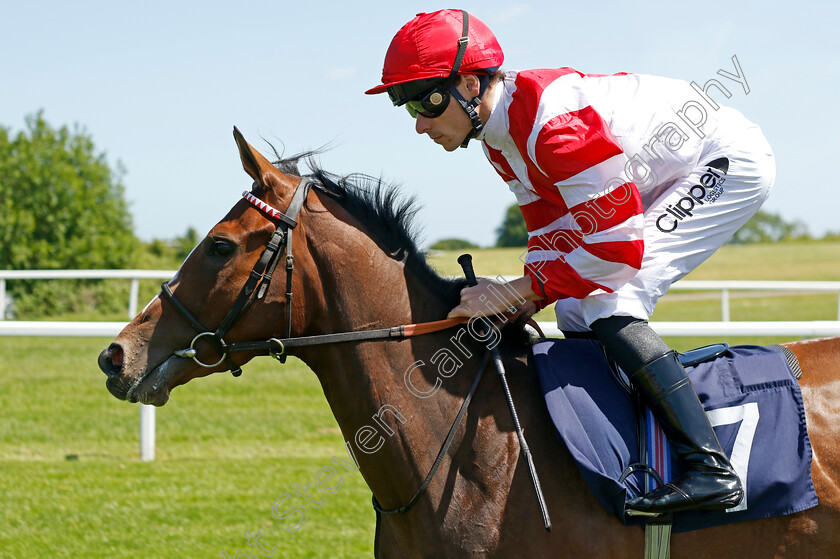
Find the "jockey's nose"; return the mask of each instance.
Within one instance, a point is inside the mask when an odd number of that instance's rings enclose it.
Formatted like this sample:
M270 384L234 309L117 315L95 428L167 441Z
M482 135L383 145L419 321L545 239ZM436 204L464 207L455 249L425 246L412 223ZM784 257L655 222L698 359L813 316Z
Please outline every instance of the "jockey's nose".
M415 129L418 134L423 134L428 132L431 128L432 120L418 113L415 120Z
M122 347L118 344L112 343L109 347L102 351L98 359L98 364L101 370L110 378L119 377L122 373L124 362L124 352Z

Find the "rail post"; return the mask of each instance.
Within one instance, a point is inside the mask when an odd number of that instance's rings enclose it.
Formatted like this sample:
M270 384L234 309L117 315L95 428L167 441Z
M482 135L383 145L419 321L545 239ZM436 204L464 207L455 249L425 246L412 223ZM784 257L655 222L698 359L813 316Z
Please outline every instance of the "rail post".
M140 457L141 461L155 461L155 407L151 405L140 404L139 408L140 420Z
M721 291L721 310L722 316L721 320L724 322L730 322L730 294L729 289L723 288Z
M138 301L139 293L139 278L132 278L130 286L129 302L128 315L129 320L133 320L133 319L137 314Z

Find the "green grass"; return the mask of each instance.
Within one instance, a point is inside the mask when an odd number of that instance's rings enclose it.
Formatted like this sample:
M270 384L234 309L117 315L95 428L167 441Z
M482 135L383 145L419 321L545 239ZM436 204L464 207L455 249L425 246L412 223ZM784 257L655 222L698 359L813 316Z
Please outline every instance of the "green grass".
M272 514L272 503L286 492L294 494L293 484L313 483L316 471L332 463L330 456L346 457L343 441L315 376L296 359L283 366L267 358L253 361L239 380L219 373L175 390L171 402L157 410L157 459L149 464L138 461L138 407L114 399L104 388L104 375L96 368L96 356L110 339L0 338L0 551L0 557L23 558L220 557L223 550L232 557L246 546L245 532L262 532L260 543L283 558L372 557L374 518L370 505L370 493L358 472L338 470L345 484L319 508L308 505L309 519L296 533L286 531L294 519L278 520ZM689 277L693 279L761 279L840 280L840 243L808 243L724 248ZM732 320L836 320L837 295L732 298ZM719 320L719 299L686 300L683 292L663 298L654 320ZM474 251L477 272L486 275L521 273L520 249ZM457 274L456 253L445 253L432 259L442 273ZM716 341L705 338L668 339L679 350ZM782 341L773 339L725 339L732 344ZM157 288L149 284L140 299L147 300ZM294 504L306 504L296 496Z
M0 338L0 475L0 557L28 558L41 557L219 557L246 547L244 532L263 532L259 541L269 550L276 545L282 557L368 557L372 555L374 515L369 505L370 493L358 472L336 467L345 484L319 508L308 506L309 518L294 534L286 530L297 518L280 521L272 516L272 503L287 491L294 497L284 505L306 504L294 494L293 484L314 484L314 474L335 456L347 459L344 443L314 375L296 359L284 367L267 358L254 360L238 380L228 375L214 375L176 390L170 403L157 410L157 458L151 464L138 461L138 407L118 401L104 389L104 375L96 368L95 357L109 339Z

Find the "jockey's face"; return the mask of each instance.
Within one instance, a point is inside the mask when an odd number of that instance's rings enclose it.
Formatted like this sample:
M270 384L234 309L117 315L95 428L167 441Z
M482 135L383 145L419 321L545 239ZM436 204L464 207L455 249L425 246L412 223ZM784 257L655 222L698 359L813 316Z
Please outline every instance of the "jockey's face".
M430 118L420 113L416 114L415 130L419 134L426 134L436 143L440 145L447 151L454 151L460 146L464 139L472 131L472 124L469 117L456 99L450 97L449 104L441 115L435 118ZM478 80L472 76L465 76L456 86L459 91L465 98L469 99L478 95Z

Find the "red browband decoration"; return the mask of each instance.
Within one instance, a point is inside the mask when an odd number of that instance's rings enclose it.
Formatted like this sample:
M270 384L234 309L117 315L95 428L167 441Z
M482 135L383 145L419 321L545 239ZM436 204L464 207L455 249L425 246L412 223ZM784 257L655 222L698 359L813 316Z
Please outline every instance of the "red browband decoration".
M259 199L248 191L244 191L241 196L257 208L273 218L279 218L284 215L283 213L265 202Z

